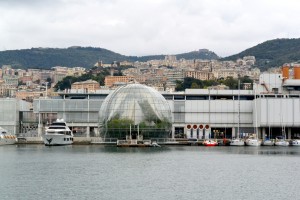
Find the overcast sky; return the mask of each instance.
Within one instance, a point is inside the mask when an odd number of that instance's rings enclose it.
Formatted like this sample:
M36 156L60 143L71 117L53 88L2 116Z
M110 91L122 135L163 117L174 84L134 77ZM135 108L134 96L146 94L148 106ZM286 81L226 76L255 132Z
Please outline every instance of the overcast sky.
M24 49L34 47L50 47L65 48L71 46L88 46L105 48L121 54L137 56L159 54L177 54L207 48L222 57L238 53L246 49L268 40L279 38L300 38L300 0L294 0L0 0L0 50Z

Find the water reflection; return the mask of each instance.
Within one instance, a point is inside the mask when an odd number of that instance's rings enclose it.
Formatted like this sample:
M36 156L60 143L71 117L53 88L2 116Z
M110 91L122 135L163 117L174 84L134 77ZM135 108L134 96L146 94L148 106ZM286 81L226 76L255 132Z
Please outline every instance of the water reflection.
M160 148L138 148L132 147L132 148L109 146L96 146L95 149L104 153L160 153L172 151L181 152L195 152L211 154L234 154L257 155L290 155L295 156L300 155L300 148L294 147L280 147L272 146L250 147L246 146L242 147L237 147L223 146L215 147L193 146L163 146Z
M300 155L300 148L294 147L284 147L270 146L250 147L246 146L240 147L229 147L225 146L227 147L213 147L215 148L200 147L201 151L208 152L213 152L224 153L229 154L227 153L234 154L238 154L257 155Z
M136 147L124 147L106 146L102 146L101 150L104 152L109 153L159 153L172 150L171 149L171 148L167 146L157 147L144 147L140 148Z
M38 196L42 196L46 199L100 199L150 199L231 199L296 199L299 182L299 173L300 163L298 159L300 152L300 148L294 147L239 147L221 146L215 147L193 146L164 146L160 148L120 148L113 146L91 145L80 145L47 147L43 145L15 145L11 146L0 146L0 168L5 170L0 171L0 188L7 188L1 191L1 199L34 199ZM277 183L280 176L280 187Z
M145 154L154 153L161 153L173 151L176 152L198 152L204 154L234 154L257 155L263 155L267 156L282 155L296 156L300 155L300 148L296 147L288 147L268 146L252 147L244 146L240 147L222 146L213 147L195 146L164 146L156 148L147 147L143 148L129 147L123 147L96 145L80 145L58 146L30 145L21 144L23 145L15 145L1 149L4 150L15 151L19 154L23 154L23 152L40 153L46 152L49 153L53 152L62 153L125 153L147 153Z

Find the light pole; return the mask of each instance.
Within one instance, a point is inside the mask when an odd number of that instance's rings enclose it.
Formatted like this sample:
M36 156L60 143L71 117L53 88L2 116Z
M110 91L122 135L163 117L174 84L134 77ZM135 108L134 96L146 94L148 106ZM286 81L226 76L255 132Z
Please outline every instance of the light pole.
M46 86L46 93L45 98L47 98L47 90L48 82L45 82Z

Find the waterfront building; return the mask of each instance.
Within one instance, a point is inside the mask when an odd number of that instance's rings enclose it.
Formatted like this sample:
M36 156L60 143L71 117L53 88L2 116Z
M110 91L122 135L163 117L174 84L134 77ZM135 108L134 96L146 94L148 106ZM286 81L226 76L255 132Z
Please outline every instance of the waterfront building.
M99 131L101 138L115 138L121 140L136 140L140 141L152 139L162 139L171 138L171 129L172 123L171 110L169 104L159 92L152 88L144 85L133 83L129 83L128 85L120 87L106 97L100 108L99 117Z
M196 138L200 139L208 137L227 138L235 137L238 133L244 136L254 133L257 126L259 138L262 138L270 132L274 138L283 134L290 139L300 137L300 78L298 68L284 68L284 74L262 74L258 83L254 85L253 90L222 90L200 89L187 89L183 92L160 92L168 103L171 110L172 122L170 138ZM46 126L58 118L64 118L68 126L72 127L75 137L98 137L103 133L103 129L99 129L99 111L107 96L111 94L114 90L100 90L93 93L79 93L78 91L68 90L69 91L60 92L58 97L52 98L41 98L33 100L33 110L26 112L28 117L23 117L24 113L20 111L19 116L22 116L22 123L35 125L31 127L38 127L37 131L39 135L42 135ZM15 118L15 125L19 125L21 131L23 129L19 119ZM285 74L293 70L294 74L292 79ZM129 106L124 112L131 112ZM117 109L113 106L113 111Z
M27 102L13 98L0 98L0 127L4 128L5 129L9 132L16 135L20 133L20 124L22 124L23 117L26 117L26 112L28 112L32 113L32 111L30 111L30 106L31 104ZM32 120L33 124L37 124L35 120ZM24 124L24 126L27 126L27 124ZM30 123L29 120L27 121ZM23 113L22 114L22 115L19 114Z
M299 135L300 117L299 110L300 106L299 95L277 94L272 93L268 94L255 94L255 91L249 90L219 90L197 89L188 89L184 92L164 93L162 94L169 104L172 114L172 138L189 138L222 137L230 138L241 134L245 136L253 133L256 126L258 126L258 133L260 137L264 137L270 130L273 138L282 134L282 127L286 128L287 138L293 138ZM100 94L90 94L60 93L62 99L40 99L34 101L34 111L41 116L43 125L49 123L57 118L65 118L69 126L77 130L77 136L85 136L83 137L97 136L98 132L101 134L98 128L98 116L99 110L109 92ZM254 103L255 100L257 105L257 110L255 110ZM240 133L237 132L240 126Z

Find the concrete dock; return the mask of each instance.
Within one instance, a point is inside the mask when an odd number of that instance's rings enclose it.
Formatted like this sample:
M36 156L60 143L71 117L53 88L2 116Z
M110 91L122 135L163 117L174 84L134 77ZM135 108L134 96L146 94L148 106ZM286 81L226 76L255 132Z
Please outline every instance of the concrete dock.
M74 137L73 145L117 145L117 141L112 141L114 140L104 142L98 137L88 137L90 138L84 137ZM175 139L175 140L167 142L158 142L160 141L156 142L161 145L177 145L196 146L202 146L204 141L203 139L198 139L193 140L187 139ZM15 144L44 144L43 141L42 137L19 137L17 143ZM229 145L230 141L230 139L217 139L219 145Z

